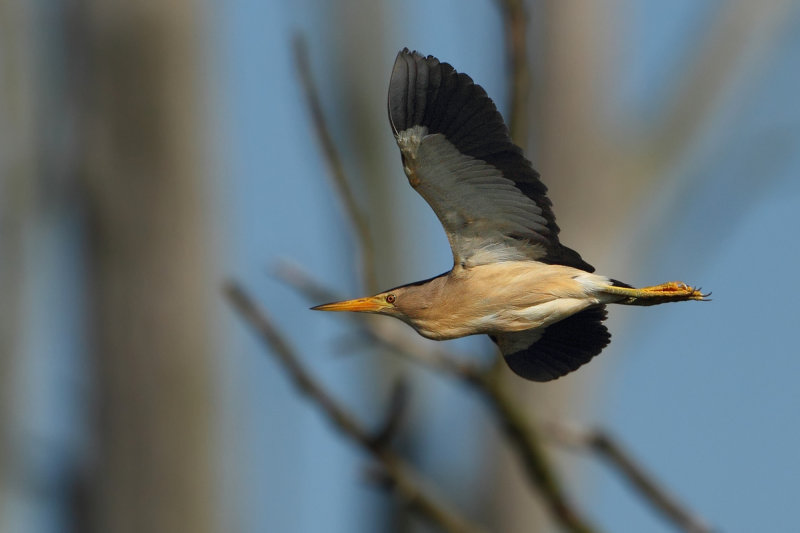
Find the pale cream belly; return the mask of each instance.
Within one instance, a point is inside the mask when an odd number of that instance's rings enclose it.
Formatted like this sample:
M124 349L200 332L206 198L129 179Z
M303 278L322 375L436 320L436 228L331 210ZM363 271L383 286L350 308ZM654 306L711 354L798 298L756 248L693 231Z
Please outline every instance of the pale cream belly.
M476 267L466 270L448 281L448 298L430 312L421 314L410 324L423 336L438 340L451 339L473 334L513 332L545 327L568 317L590 306L601 303L593 290L593 284L607 283L607 278L558 265L548 265L536 262L525 261L503 263ZM480 292L474 292L474 287L480 288Z

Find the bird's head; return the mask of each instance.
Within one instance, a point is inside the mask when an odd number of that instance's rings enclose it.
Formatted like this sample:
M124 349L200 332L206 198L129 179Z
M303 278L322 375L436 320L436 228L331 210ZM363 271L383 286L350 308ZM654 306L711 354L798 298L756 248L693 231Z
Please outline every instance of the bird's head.
M447 274L443 274L430 279L397 287L368 297L325 304L313 307L312 310L333 311L348 311L374 313L392 316L410 325L422 335L431 338L437 338L437 332L430 322L436 322L437 316L437 310L441 311L441 307L437 302L443 301L444 289L447 284L448 278Z
M362 312L383 314L401 317L403 314L401 310L402 302L405 291L403 287L394 289L371 296L349 300L330 303L317 306L311 308L312 310L331 311L341 311Z
M447 276L443 274L430 279L397 287L368 297L325 304L313 307L312 310L333 311L350 311L382 314L392 316L410 324L418 330L418 320L426 317L433 308L447 280Z

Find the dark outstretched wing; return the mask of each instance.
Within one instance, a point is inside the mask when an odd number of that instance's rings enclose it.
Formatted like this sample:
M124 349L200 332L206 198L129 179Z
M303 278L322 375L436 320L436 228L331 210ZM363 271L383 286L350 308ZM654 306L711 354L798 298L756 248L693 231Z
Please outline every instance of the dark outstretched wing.
M456 72L451 65L406 49L398 54L391 77L388 100L389 118L402 155L404 168L410 183L432 207L443 225L451 245L455 263L467 266L507 260L534 260L571 266L591 272L595 270L574 251L560 244L557 226L546 191L536 172L517 146L512 143L502 117L484 90L465 74Z
M498 344L510 368L523 378L535 381L550 381L575 370L592 359L610 342L610 334L602 322L608 317L604 305L589 308L545 328L491 336L492 340Z

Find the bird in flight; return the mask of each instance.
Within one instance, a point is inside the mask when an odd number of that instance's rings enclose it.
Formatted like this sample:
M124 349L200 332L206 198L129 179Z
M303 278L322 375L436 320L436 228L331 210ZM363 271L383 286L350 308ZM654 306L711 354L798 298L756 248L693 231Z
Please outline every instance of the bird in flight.
M601 352L611 339L603 321L607 318L606 304L649 305L706 298L706 294L682 282L670 282L639 289L594 272L594 268L575 251L561 244L547 189L519 147L513 144L501 115L482 87L447 63L404 49L397 55L387 93L389 118L409 183L429 204L444 227L453 253L453 269L434 278L397 287L372 296L316 306L314 310L367 312L393 316L405 322L426 338L441 340L486 333L498 346L510 368L521 377L536 381L550 381L573 371Z

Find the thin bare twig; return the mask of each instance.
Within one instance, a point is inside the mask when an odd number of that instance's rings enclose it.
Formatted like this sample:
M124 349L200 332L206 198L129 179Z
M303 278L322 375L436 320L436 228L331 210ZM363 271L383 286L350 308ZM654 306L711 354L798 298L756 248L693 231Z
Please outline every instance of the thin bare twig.
M294 55L295 61L311 115L312 121L330 170L330 176L343 202L346 214L350 217L351 222L361 247L361 269L366 289L370 292L375 292L377 288L377 278L375 270L374 248L366 215L357 202L331 134L324 115L316 86L313 79L305 41L301 35L296 35L293 41Z
M551 422L545 425L547 436L560 444L580 450L585 450L593 452L606 461L647 501L668 520L687 533L710 533L714 530L701 518L682 505L639 464L631 456L613 437L603 430L580 428L556 422Z
M339 430L378 460L392 482L392 486L405 505L444 530L453 533L477 533L483 530L458 514L423 487L418 475L407 463L388 447L388 439L377 437L369 432L306 371L295 352L266 314L259 309L247 293L233 281L225 284L225 292L230 303L245 321L254 328L263 342L276 357L299 390L315 403Z
M509 71L509 127L512 140L519 146L526 149L530 130L529 111L530 74L526 50L527 15L522 0L496 0L503 17L507 64Z
M533 486L542 496L556 520L566 531L586 533L595 531L566 497L543 448L540 436L498 379L502 361L489 370L463 362L455 355L444 350L430 348L428 343L415 343L406 335L399 334L398 329L359 319L359 326L368 337L409 358L433 369L450 375L477 388L497 414L498 421L524 466L528 478ZM337 299L335 294L324 288L297 267L282 263L276 272L279 277L302 294L315 300Z

